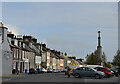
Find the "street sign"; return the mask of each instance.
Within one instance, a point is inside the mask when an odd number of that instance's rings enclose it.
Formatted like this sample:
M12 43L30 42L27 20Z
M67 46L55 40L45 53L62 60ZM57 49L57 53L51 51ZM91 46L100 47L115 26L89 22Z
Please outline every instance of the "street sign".
M78 67L78 63L70 63L69 67L71 68L70 73L72 73L74 69L76 69Z
M36 64L38 66L41 64Z

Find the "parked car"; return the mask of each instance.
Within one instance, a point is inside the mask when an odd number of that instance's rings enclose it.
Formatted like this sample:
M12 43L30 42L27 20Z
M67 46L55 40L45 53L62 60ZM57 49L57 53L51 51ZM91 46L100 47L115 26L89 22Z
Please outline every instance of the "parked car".
M120 75L120 66L115 66L110 69L114 72L115 76L119 77L117 76Z
M84 77L96 77L94 78L98 79L102 78L106 75L102 72L96 71L95 69L87 67L79 67L75 69L74 69L72 73L73 76L75 76L75 78Z
M58 69L56 69L57 72L62 72Z
M37 73L41 73L41 69L36 69L37 71Z
M103 72L105 73L105 77L109 78L110 77L113 75L112 71L105 67L96 67L93 69L97 69L95 70Z
M52 70L54 71L52 72L57 73L57 70L55 69Z
M29 74L36 74L37 72L38 71L34 68L30 68L29 70Z
M47 73L47 70L45 68L41 68L41 72L43 73Z
M54 71L50 68L48 68L47 73L52 73Z

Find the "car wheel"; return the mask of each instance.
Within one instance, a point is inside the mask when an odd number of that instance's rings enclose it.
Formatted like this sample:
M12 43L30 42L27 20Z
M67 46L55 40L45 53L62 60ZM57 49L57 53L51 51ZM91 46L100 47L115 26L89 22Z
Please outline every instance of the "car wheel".
M118 77L118 74L115 74L116 77Z
M95 77L96 79L100 79L101 78L99 74L96 74Z
M110 75L106 73L106 75L105 73L106 78L110 78Z
M75 76L75 78L80 78L80 74L76 73Z

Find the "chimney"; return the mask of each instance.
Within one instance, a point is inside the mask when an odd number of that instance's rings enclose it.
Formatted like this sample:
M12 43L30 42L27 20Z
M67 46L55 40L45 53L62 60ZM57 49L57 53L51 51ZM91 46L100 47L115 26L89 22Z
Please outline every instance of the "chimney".
M3 27L2 21L1 23L1 27Z
M32 36L23 36L23 41L27 42L31 42Z
M33 36L32 41L35 43L37 43L37 39L34 37Z
M22 40L22 35L17 35L17 39L20 40Z
M7 41L7 29L9 28L4 27L1 21L0 32L0 33L2 40L1 38L0 41L1 39L3 44L4 41Z

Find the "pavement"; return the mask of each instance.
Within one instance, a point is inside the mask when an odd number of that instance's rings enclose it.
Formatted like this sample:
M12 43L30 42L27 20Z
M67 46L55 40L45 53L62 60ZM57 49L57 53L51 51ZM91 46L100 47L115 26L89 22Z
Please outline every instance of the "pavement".
M27 75L28 74L21 73L20 74L16 75L18 74L5 75L0 75L0 81L1 79L3 83L4 82L10 80L12 79L10 78L14 78Z
M101 84L105 83L106 84L106 83L111 84L109 83L114 84L116 84L114 83L118 84L118 77L114 77L116 76L108 78L96 79L93 77L88 77L76 78L73 76L72 75L69 79L68 76L63 73L44 73L42 74L25 74L17 75L6 77L2 77L3 82L6 83L4 82L10 83L10 82L14 83L12 82L16 83L17 81L18 83L22 82L20 83L25 82L36 82L34 83L41 82L79 82L84 83L88 82L91 83L89 82L94 83L92 82L97 83L103 83Z

